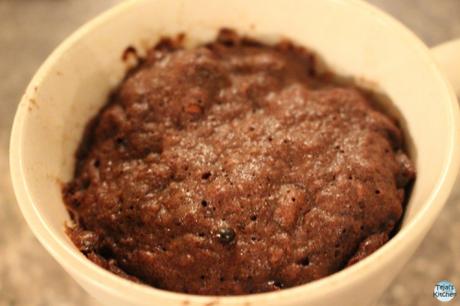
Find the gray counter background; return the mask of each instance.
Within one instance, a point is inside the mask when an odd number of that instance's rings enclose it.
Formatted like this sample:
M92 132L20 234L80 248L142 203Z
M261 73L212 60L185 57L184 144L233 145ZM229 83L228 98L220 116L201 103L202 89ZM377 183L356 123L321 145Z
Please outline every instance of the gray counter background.
M26 225L16 205L9 178L8 157L8 139L15 109L24 89L35 71L50 52L69 34L86 21L100 12L121 1L117 0L0 0L0 306L43 306L66 305L93 306L97 305L62 269L46 252L36 240ZM451 280L460 291L460 182L456 187L440 217L417 252L379 302L378 306L410 306L441 305L431 295L436 282L443 279ZM430 46L456 37L460 38L460 0L369 0L396 17L413 30ZM460 305L460 295L453 301L444 305Z

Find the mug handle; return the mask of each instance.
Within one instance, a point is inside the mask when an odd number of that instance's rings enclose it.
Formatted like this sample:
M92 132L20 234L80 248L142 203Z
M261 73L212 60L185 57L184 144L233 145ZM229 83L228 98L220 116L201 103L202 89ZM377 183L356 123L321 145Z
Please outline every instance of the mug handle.
M437 46L432 49L432 53L441 70L446 77L450 82L454 90L458 97L460 97L460 39L458 40L452 41L441 44Z

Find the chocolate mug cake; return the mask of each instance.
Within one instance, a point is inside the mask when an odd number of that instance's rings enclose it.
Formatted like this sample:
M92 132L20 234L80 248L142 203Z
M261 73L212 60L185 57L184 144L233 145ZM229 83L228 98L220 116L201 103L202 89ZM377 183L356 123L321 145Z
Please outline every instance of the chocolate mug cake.
M303 284L329 275L366 257L390 239L401 219L408 191L415 177L415 167L405 152L403 135L395 120L380 110L366 91L352 85L339 83L328 73L317 72L314 53L286 41L268 45L223 29L215 41L186 50L179 39L162 39L128 74L96 117L89 123L77 156L74 179L63 188L64 200L75 224L67 231L74 243L88 258L106 269L137 282L172 291L208 295L235 295L271 291Z

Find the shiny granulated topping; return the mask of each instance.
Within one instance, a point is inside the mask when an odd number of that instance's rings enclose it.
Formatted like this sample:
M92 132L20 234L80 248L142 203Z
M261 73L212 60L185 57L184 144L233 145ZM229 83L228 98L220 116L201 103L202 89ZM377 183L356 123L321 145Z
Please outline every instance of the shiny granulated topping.
M76 246L93 261L105 268L130 279L168 290L197 294L228 295L270 291L302 284L327 276L367 256L386 242L401 218L407 186L414 180L414 167L403 151L401 132L393 120L375 108L368 95L353 86L337 84L331 77L317 75L314 68L314 55L285 41L271 47L226 31L222 31L215 42L188 50L183 49L177 41L165 39L158 44L124 80L106 105L89 125L77 159L75 177L64 189L65 202L76 224L68 233Z

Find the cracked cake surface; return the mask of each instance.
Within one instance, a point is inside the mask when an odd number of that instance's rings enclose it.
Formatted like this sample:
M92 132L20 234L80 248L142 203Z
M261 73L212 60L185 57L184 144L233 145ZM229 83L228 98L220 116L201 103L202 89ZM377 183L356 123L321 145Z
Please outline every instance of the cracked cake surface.
M136 68L130 71L103 108L89 124L77 156L74 178L64 186L64 201L76 225L67 229L73 242L88 258L105 268L134 281L171 291L209 295L232 295L271 291L303 284L329 275L364 258L390 239L401 219L408 188L415 176L414 166L403 150L403 135L395 120L377 109L367 93L354 86L339 84L330 77L316 72L314 54L287 41L272 45L266 45L224 29L215 41L190 49L183 48L179 40L164 39L148 52Z

